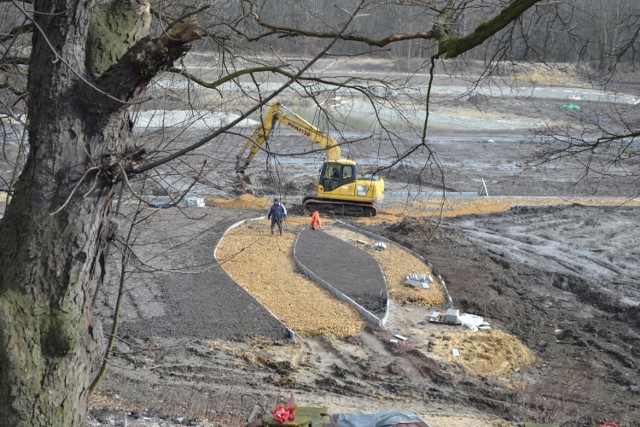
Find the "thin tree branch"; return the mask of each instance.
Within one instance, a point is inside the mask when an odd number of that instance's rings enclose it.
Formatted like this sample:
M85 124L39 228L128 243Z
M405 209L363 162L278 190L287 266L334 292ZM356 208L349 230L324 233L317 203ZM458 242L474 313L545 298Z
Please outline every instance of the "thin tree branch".
M271 32L252 37L244 36L250 41L254 41L275 34L282 37L298 37L302 36L322 39L338 37L340 40L364 43L371 46L383 47L393 43L408 40L421 39L428 40L436 38L433 32L416 32L393 34L380 39L376 39L364 36L337 33L333 32L323 32L307 31L291 27L282 27L269 24L257 18L256 20L259 25L270 30Z
M270 66L264 66L262 67L257 67L240 70L226 75L224 77L213 82L207 82L199 78L183 69L172 67L167 71L182 75L200 86L211 89L215 89L221 85L244 75L257 73L268 72L279 74L292 78L294 75L283 70L278 67Z
M241 115L235 120L206 136L195 143L182 149L178 150L172 154L152 162L138 166L133 166L126 172L138 174L164 164L196 149L205 144L232 128L258 110L281 93L295 82L301 76L329 50L339 40L339 36L348 28L362 6L365 0L362 0L352 14L347 22L338 34L328 45L278 89Z
M374 38L357 35L332 32L321 32L305 30L291 27L278 26L265 22L254 12L250 14L255 20L257 24L270 31L256 36L249 36L236 29L233 30L242 35L250 41L258 40L273 35L284 37L297 37L301 36L321 39L326 38L337 38L344 41L360 42L372 46L383 47L393 43L409 40L437 40L439 44L438 57L443 56L453 58L480 45L490 37L494 35L542 0L514 0L496 16L478 25L473 32L467 36L456 38L451 38L448 32L449 16L455 4L455 0L448 0L444 7L440 10L431 30L425 31L411 32L392 34L382 38Z
M69 202L75 193L78 188L83 182L89 173L90 172L95 170L99 170L100 168L96 166L87 169L82 176L78 181L73 188L71 192L63 204L57 209L53 212L52 212L48 215L52 216L60 212Z
M22 25L15 27L4 33L0 37L0 42L5 42L20 35L26 34L32 32L34 27L33 24L25 24L27 25ZM9 0L5 0L8 2Z
M438 56L444 55L448 58L453 58L480 45L486 40L497 33L520 16L542 0L514 0L509 5L493 18L478 25L472 33L467 36L459 38L451 38L444 32L439 38L439 45Z
M596 140L596 144L594 144L594 147L601 144L606 143L612 142L625 139L632 138L636 138L640 137L640 131L635 131L630 133L619 135L612 135L605 137L601 137Z

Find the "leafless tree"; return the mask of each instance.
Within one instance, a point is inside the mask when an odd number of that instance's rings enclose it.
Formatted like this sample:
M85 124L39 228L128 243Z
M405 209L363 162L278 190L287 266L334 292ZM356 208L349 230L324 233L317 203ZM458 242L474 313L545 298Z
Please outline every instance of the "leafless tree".
M526 45L521 42L545 28L570 28L571 21L554 5L539 0L345 1L239 1L179 2L45 0L0 2L2 31L0 35L0 91L4 134L3 145L11 154L0 185L12 196L0 224L0 420L15 426L80 425L84 416L95 364L103 357L101 327L93 321L91 305L108 242L118 238L112 224L112 201L121 193L139 194L141 175L163 187L173 186L180 196L219 163L192 160L187 156L208 155L200 149L227 134L279 96L293 93L319 106L338 92L367 99L378 122L376 130L392 136L394 132L381 117L380 110L394 104L387 91L398 89L386 78L323 75L317 67L319 60L369 55L407 57L407 71L425 70L431 74L446 60L470 53L466 59L483 58L491 71L498 61L519 55L516 59L546 58L549 40L542 36ZM199 134L169 133L153 123L152 103L166 102L166 109L180 105L186 96L190 108L183 119L198 124L197 110L220 108L238 114L225 122L208 115L210 128L198 130ZM608 52L635 62L636 29L625 27L599 44ZM430 89L416 95L427 108L417 143L397 146L397 162L422 149L431 153L428 137ZM638 128L633 125L605 140L621 146L636 140ZM188 50L207 54L207 71L191 69L190 57L183 57ZM141 136L136 126L145 123L156 130ZM189 175L190 179L170 179L171 174ZM633 2L623 4L633 13Z

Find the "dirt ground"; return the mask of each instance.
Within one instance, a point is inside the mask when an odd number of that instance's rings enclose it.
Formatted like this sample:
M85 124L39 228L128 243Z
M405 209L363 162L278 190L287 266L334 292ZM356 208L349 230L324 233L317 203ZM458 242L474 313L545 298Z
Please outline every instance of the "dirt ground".
M589 207L572 205L547 207L517 207L503 213L445 219L438 227L426 218L408 217L397 223L358 225L397 241L427 257L445 279L457 308L483 316L493 326L492 332L473 332L460 328L435 326L425 321L431 309L401 302L403 297L393 297L389 326L381 329L360 325L353 335L325 331L325 337L299 339L295 342L256 339L224 341L184 338L127 337L128 352L118 353L103 388L94 401L96 422L118 421L128 413L129 423L157 420L206 424L201 418L223 426L241 425L249 394L269 407L294 392L300 405L327 406L331 412L374 412L391 408L410 409L436 426L504 426L527 420L594 426L597 421L614 420L625 426L638 423L638 334L638 278L636 226L640 210L633 207ZM290 244L292 237L270 238L267 223L258 222L252 226L263 231L244 246L249 250L260 237L277 245ZM402 347L390 342L396 332L409 338ZM292 218L287 231L292 235L305 219ZM241 241L229 233L225 239L237 244ZM462 355L458 361L450 352L455 347ZM350 322L341 315L342 326ZM109 410L98 410L104 404Z
M105 380L94 397L88 425L167 426L172 425L245 426L245 418L257 400L269 411L293 393L299 406L326 406L330 413L373 413L388 409L406 409L420 415L434 427L507 427L533 422L572 426L594 426L604 421L626 426L640 425L640 227L640 206L626 197L637 192L637 183L610 178L584 179L580 162L549 168L525 167L539 145L522 130L434 131L429 140L446 175L444 183L425 168L427 153L422 153L399 166L381 172L389 195L376 219L366 220L345 219L361 229L382 236L426 258L445 282L456 310L485 318L492 330L473 332L467 328L434 324L427 320L434 309L443 309L441 295L433 299L401 285L403 275L425 265L407 253L388 262L382 258L402 248L379 253L367 249L372 239L364 235L346 233L325 220L326 230L375 256L388 279L390 312L386 327L372 327L349 308L300 275L289 257L296 233L307 221L299 216L299 202L318 168L318 159L283 161L268 172L257 158L251 170L254 197L244 196L234 180L232 159L240 141L232 139L207 148L206 156L218 162L198 189L208 205L161 211L145 223L139 237L140 271L129 274L122 333ZM554 120L568 120L560 100L539 102L535 107L511 100L478 98L473 101L435 96L433 104L464 120L492 113L495 120L529 120L543 110ZM271 238L266 220L225 231L237 221L263 216L274 194L283 199L291 214L283 238ZM393 146L374 155L357 144L350 150L364 165L387 161L405 147ZM112 271L107 292L100 297L99 311L108 327L118 276ZM272 149L301 151L296 137L285 133L272 145ZM295 297L306 300L314 313L289 310L286 305ZM419 190L431 192L433 199L413 198ZM294 287L309 293L285 296ZM408 339L394 344L395 334ZM445 202L440 198L443 187L448 193ZM482 197L485 184L491 197Z
M426 256L445 279L457 308L486 318L493 330L474 332L458 327L432 325L426 320L432 308L406 303L397 295L392 300L390 322L385 328L373 328L355 320L356 329L347 334L322 329L332 323L319 321L321 333L292 342L260 339L228 340L126 336L128 352L119 353L95 402L94 418L104 425L128 414L129 422L148 419L207 425L203 419L222 426L243 425L242 418L255 397L268 407L294 393L300 405L327 406L331 412L375 412L391 408L411 409L435 426L512 426L524 420L584 426L611 419L625 426L638 424L638 325L638 252L631 243L640 237L633 224L639 218L640 208L609 208L572 205L532 208L518 207L503 213L447 219L438 225L424 218L412 217L384 225L357 224L394 240ZM262 236L254 234L245 249L249 250L262 240L278 245L291 244L291 237L273 238L268 234L268 223L256 222L247 231L245 238L261 228ZM292 217L288 232L292 235L305 220ZM229 232L219 250L224 253L225 240L236 246L241 240ZM403 347L390 341L397 333L409 338ZM350 325L350 318L341 313L339 325ZM263 276L254 283L270 283ZM453 357L451 349L457 349L461 357ZM314 296L314 308L320 304ZM109 410L98 410L104 404Z

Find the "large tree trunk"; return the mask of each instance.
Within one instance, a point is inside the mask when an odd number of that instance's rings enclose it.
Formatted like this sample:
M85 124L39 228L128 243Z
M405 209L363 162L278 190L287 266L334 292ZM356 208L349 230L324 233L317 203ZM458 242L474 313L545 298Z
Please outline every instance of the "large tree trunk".
M29 155L12 199L0 223L0 398L0 418L3 426L79 426L84 417L92 368L100 359L101 327L92 323L89 292L100 254L110 233L109 217L112 198L121 183L121 173L132 160L127 145L131 129L127 111L128 103L153 77L185 52L186 46L195 36L192 25L183 25L169 35L155 39L145 35L150 20L149 5L127 0L116 0L112 9L85 1L42 0L34 3L36 23L29 72ZM92 20L93 13L100 13L100 19ZM84 55L98 49L100 54Z

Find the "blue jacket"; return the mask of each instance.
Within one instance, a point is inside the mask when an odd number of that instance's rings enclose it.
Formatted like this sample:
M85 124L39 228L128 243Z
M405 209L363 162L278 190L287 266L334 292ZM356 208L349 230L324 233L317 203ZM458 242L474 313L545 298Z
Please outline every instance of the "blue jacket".
M272 219L278 222L279 222L286 218L287 216L286 210L282 204L278 203L272 205L269 212L267 217L268 219Z

